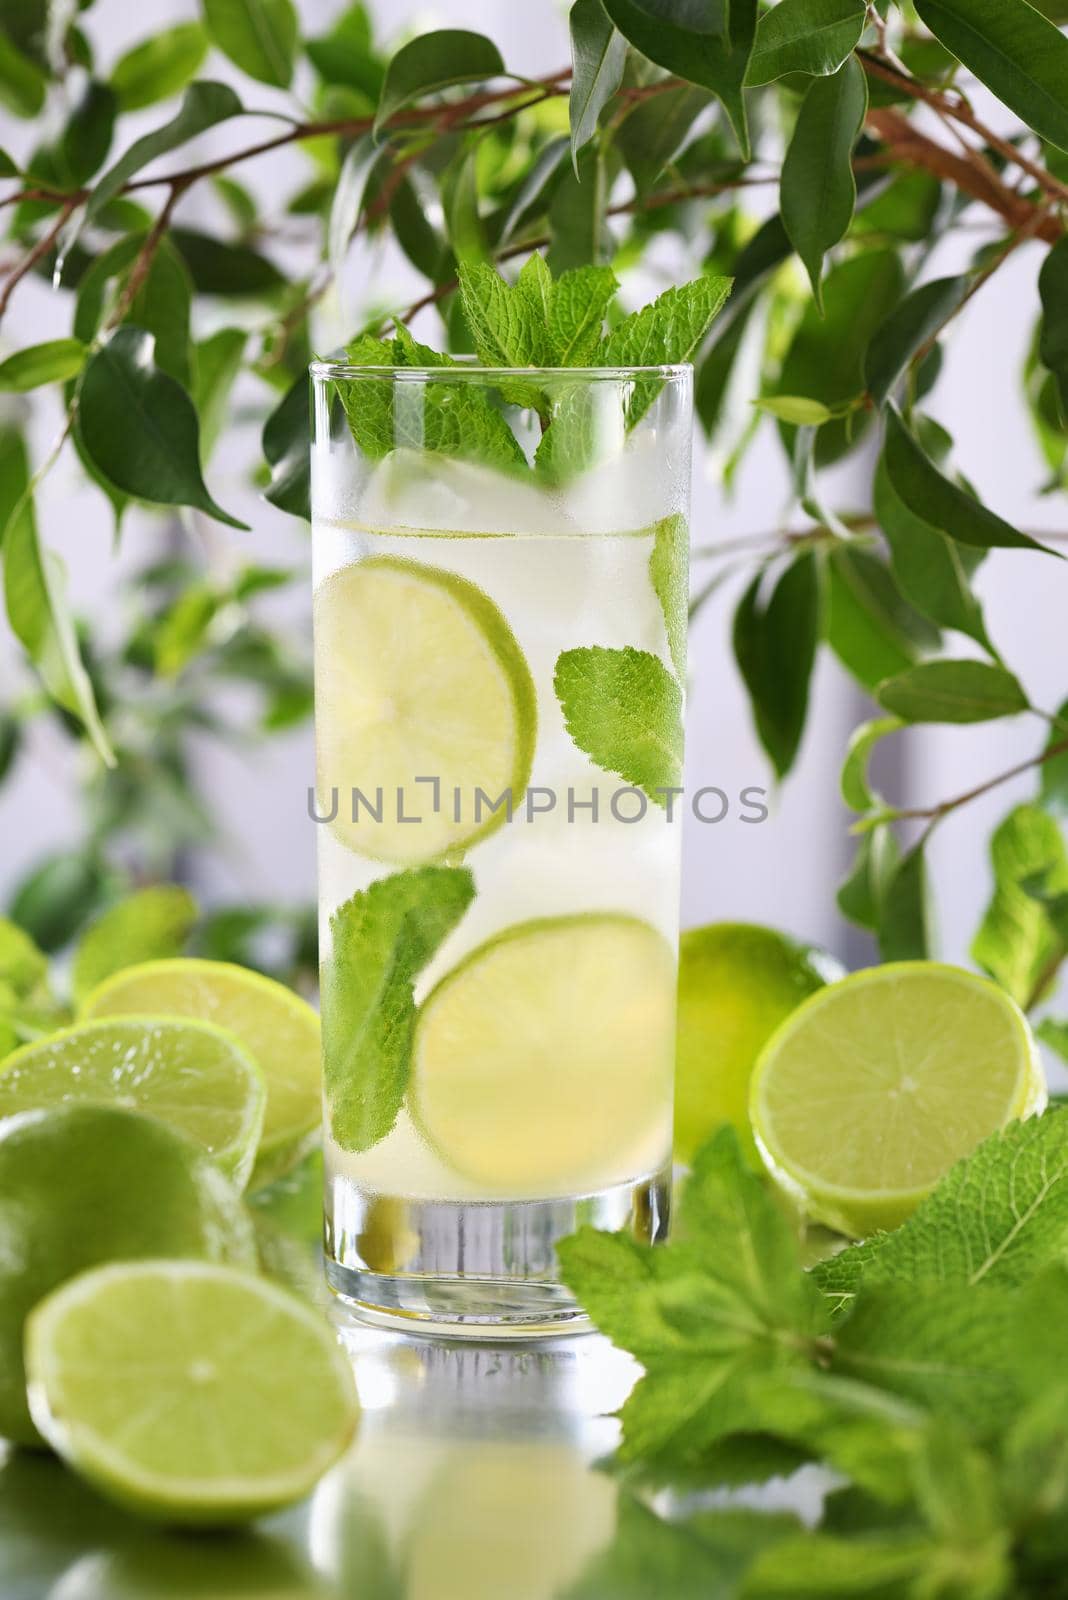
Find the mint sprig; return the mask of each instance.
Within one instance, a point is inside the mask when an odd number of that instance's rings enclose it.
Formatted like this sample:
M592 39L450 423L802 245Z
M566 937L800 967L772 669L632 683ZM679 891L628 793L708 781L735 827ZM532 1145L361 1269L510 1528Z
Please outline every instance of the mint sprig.
M465 868L426 867L392 874L350 897L330 918L332 949L322 971L321 993L324 1051L324 1082L331 1136L344 1149L361 1152L385 1137L393 1127L407 1088L416 1017L414 981L469 907L475 892L472 874Z
M682 697L679 684L657 655L631 647L615 648L593 646L567 650L558 657L553 682L570 736L595 764L643 791L657 806L666 807L668 790L680 784L683 744Z
M730 292L731 279L707 275L666 292L606 333L604 325L619 284L611 267L588 265L566 271L555 281L544 258L535 251L511 283L487 263L461 264L458 278L460 306L479 361L485 366L521 369L605 368L685 363L695 355ZM527 468L526 457L503 411L494 402L492 390L477 384L428 384L425 394L415 394L410 417L384 384L376 394L370 385L341 379L336 385L358 446L374 460L406 444L510 470ZM600 442L599 414L585 382L538 381L520 375L501 379L494 388L505 405L536 413L542 434L533 468L550 483L562 482L595 463ZM454 365L454 359L417 342L400 325L391 341L362 333L347 348L350 363L401 368ZM637 381L626 399L625 424L631 429L652 406L662 386L657 379Z

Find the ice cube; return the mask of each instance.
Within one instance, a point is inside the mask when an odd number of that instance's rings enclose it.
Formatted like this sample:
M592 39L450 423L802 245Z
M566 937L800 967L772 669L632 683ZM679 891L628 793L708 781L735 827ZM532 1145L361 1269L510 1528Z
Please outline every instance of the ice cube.
M486 466L402 447L391 452L375 469L361 499L359 520L366 528L382 530L411 529L504 534L574 534L585 531L571 520L566 507L536 484Z

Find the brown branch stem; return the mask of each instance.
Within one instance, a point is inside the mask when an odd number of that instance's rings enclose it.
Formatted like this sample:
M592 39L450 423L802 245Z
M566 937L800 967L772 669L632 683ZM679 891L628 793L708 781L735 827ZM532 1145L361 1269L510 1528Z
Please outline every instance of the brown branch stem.
M60 212L51 225L25 254L8 276L0 292L0 320L4 316L17 285L49 251L77 204L76 200L70 199L63 206Z
M1040 767L1056 757L1068 753L1068 737L1049 746L1038 755L1011 767L954 797L930 807L922 808L912 808L893 812L894 820L923 820L934 824L950 813L1000 787L1014 778Z

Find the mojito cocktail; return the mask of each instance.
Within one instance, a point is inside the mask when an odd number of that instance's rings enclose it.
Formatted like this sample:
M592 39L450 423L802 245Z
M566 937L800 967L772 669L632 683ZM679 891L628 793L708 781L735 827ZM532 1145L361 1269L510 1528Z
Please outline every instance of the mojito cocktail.
M672 1126L689 461L689 369L526 375L545 409L585 426L578 470L538 474L539 412L506 372L391 372L321 365L315 369L317 409L313 481L318 835L320 874L328 1275L338 1291L378 1311L473 1329L566 1323L577 1311L554 1272L554 1243L585 1220L653 1239L665 1228ZM516 460L499 463L415 446L454 407L459 445L492 414L516 439ZM641 391L642 420L628 428L627 413Z

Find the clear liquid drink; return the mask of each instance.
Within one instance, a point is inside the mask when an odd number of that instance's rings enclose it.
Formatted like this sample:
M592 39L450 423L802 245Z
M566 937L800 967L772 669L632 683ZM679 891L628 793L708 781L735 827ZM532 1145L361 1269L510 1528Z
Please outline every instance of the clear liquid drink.
M655 1239L665 1230L671 1147L679 865L690 413L690 369L525 375L543 411L507 404L518 385L503 372L469 369L400 372L317 365L313 463L318 841L321 921L327 1274L337 1291L375 1312L464 1330L533 1331L568 1326L580 1312L555 1274L554 1243L585 1221ZM546 465L543 438L554 427L567 466Z

